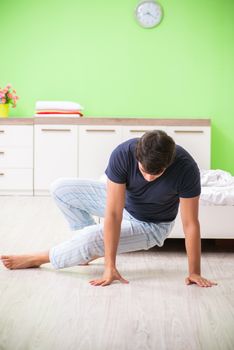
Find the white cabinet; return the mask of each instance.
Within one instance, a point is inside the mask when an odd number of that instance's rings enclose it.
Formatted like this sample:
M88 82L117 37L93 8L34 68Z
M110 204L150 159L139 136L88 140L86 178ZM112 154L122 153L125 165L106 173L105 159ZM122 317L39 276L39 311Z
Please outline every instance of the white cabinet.
M75 177L79 175L77 170L78 166L78 125L34 125L34 195L48 195L51 182L60 177Z
M10 195L14 194L21 195L33 195L33 125L0 125L0 195Z
M79 177L84 178L88 178L99 179L104 172L106 168L110 155L112 151L122 140L122 126L118 126L110 125L112 126L102 125L104 126L96 125L94 126L92 125L79 126L79 153L78 157L79 163L78 169Z
M92 121L88 125L59 123L59 121L54 124L14 125L0 125L0 194L23 194L48 195L51 182L60 177L75 177L99 179L105 170L112 151L119 144L131 138L142 136L146 131L160 129L172 136L176 143L188 150L201 168L210 169L210 124L201 123L202 126L186 126L173 126L172 121L166 122L162 121L162 125L155 121L139 119L139 122L125 119L119 123L113 120L114 126L108 119L107 123L104 119Z
M169 126L167 129L168 134L175 140L175 142L183 147L190 153L197 163L200 168L205 169L210 169L210 127L184 126Z

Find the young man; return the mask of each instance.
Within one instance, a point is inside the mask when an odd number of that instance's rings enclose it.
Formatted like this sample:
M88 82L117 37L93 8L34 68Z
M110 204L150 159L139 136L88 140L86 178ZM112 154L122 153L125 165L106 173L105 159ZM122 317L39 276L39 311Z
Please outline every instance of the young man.
M51 194L67 220L71 230L80 230L74 237L53 247L47 252L17 256L5 255L1 256L2 263L9 269L36 267L49 262L57 269L78 265L86 265L91 261L99 257L105 257L105 270L102 278L89 281L94 286L105 286L110 284L115 280L125 283L130 283L121 276L116 267L116 254L140 250L147 250L156 245L162 246L172 229L180 205L181 214L188 258L189 274L185 281L188 284L195 283L202 287L208 287L217 284L201 276L200 265L201 249L200 230L198 216L199 196L201 191L199 170L197 164L188 152L174 142L164 131L156 130L144 134L141 138L135 138L124 142L114 149L110 157L109 163L105 172L107 176L107 185L100 181L84 180L76 178L62 178L55 181L51 186ZM105 217L104 224L95 224L93 216Z

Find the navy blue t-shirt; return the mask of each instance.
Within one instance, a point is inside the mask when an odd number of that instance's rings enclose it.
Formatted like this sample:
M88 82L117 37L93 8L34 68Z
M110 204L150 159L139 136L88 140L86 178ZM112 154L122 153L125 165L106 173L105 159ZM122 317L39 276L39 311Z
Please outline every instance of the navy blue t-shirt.
M153 181L149 181L145 180L139 169L138 164L135 154L136 145L139 138L133 138L122 143L115 148L111 154L108 165L105 171L108 178L115 183L126 184L126 195L125 208L132 216L141 221L157 223L160 222L168 222L174 220L178 212L179 202L179 198L192 198L201 194L200 173L197 164L190 154L182 146L176 145L176 155L174 161L165 171L161 176Z

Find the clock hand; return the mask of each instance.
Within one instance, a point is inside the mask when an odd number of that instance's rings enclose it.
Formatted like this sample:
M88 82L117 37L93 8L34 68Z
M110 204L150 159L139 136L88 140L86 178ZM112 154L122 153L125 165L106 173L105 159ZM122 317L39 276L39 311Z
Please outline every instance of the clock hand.
M150 12L149 12L145 13L145 14L150 16L156 19L155 15L154 17Z

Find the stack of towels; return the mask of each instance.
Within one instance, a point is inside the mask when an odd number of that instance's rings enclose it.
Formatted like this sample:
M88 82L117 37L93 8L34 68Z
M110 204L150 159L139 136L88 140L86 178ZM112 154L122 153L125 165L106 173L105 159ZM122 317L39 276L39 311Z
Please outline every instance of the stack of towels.
M80 104L74 102L66 101L37 101L36 104L35 111L35 115L33 116L40 117L46 116L49 117L82 117L83 115L80 111L84 109L83 108Z

